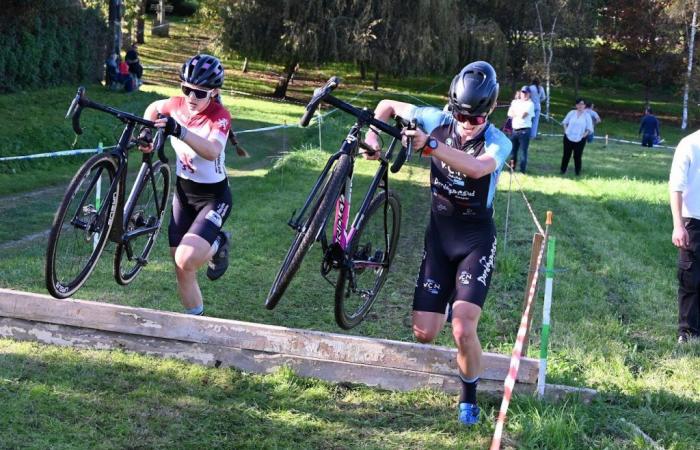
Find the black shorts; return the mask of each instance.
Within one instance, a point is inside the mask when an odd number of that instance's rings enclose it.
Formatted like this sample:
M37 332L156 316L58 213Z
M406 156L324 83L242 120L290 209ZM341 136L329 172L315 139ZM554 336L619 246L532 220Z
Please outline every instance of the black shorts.
M230 213L232 202L231 194L227 179L218 183L208 184L198 183L178 177L176 177L176 189L173 199L172 212L168 231L169 243L170 247L177 247L186 233L191 233L199 236L206 240L210 245L214 242Z
M440 313L445 313L447 304L455 300L462 300L483 307L495 266L496 240L496 230L492 220L477 222L466 222L457 218L431 215L430 222L425 235L424 254L417 281L414 295L413 310Z

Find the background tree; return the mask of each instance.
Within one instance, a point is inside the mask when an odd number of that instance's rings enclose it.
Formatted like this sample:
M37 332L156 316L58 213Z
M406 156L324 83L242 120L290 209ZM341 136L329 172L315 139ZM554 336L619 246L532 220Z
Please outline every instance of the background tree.
M667 10L671 0L611 0L602 8L601 24L599 32L608 44L608 53L617 53L613 59L618 65L616 72L619 74L621 70L631 78L644 86L644 97L647 103L650 99L650 90L652 86L669 86L668 79L675 79L682 68L679 60L680 56L674 49L678 39L673 33Z
M493 1L480 1L474 10L479 12L480 17L491 19L498 24L505 38L508 57L507 62L507 72L511 82L511 89L515 90L516 84L522 77L528 54L528 47L532 34L532 18L535 14L533 3L529 0L495 0Z
M574 97L578 97L582 79L589 76L593 67L594 41L596 32L595 23L597 16L594 0L566 0L566 13L561 15L558 47L561 51L558 67L560 73L567 75L574 85Z

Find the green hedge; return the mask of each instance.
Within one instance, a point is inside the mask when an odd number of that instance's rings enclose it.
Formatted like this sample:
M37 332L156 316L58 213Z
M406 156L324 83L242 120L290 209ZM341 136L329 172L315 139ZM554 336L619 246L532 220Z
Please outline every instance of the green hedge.
M105 18L97 10L81 8L79 0L5 0L2 7L4 16L0 22L0 92L9 92L29 88L38 88L69 83L94 82L102 78L104 61L106 54L106 45L109 41Z

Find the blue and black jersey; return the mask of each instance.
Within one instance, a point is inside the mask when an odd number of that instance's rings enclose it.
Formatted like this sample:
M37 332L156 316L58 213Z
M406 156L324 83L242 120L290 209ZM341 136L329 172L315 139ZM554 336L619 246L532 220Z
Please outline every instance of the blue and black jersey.
M511 142L501 131L491 124L487 125L480 135L463 143L457 131L457 124L452 115L433 107L416 107L411 112L411 116L424 131L447 145L477 157L483 154L491 155L497 161L497 167L494 172L478 179L472 179L434 157L431 161L431 173L432 209L434 214L454 217L469 221L477 221L490 220L493 215L493 202L498 178L504 163L511 151Z

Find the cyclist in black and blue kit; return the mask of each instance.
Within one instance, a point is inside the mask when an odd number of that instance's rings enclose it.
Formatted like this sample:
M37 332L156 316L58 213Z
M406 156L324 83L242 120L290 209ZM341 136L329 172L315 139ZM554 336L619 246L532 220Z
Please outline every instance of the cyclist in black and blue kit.
M424 254L415 289L413 305L413 332L419 342L431 342L443 328L448 308L451 304L453 334L458 350L458 366L463 388L460 397L459 420L466 425L477 424L480 412L476 402L476 389L480 374L481 346L477 333L477 327L495 265L496 232L493 220L493 202L498 176L511 150L511 142L499 129L487 121L496 104L499 88L494 68L486 62L478 61L468 65L453 79L449 92L449 107L447 112L431 107L419 107L398 101L382 100L375 109L375 116L384 122L394 115L417 122L419 130L404 130L404 135L413 137L414 148L422 150L422 155L431 157L430 181L432 194L430 222L426 231ZM368 131L366 138L367 145L381 149L375 131ZM376 153L368 159L376 159L380 154Z

